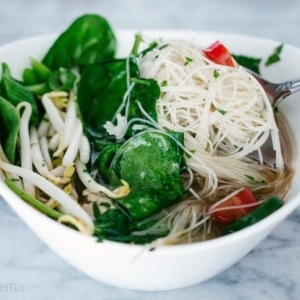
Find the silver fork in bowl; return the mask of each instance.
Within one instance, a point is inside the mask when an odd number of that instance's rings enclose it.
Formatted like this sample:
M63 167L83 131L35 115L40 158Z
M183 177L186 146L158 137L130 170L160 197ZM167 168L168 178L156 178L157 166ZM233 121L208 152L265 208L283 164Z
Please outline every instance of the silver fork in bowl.
M300 78L293 80L283 82L279 83L274 83L266 80L256 73L248 69L243 68L248 72L259 82L265 91L273 108L276 108L282 100L286 98L290 95L300 91ZM272 140L270 134L268 138L261 148L261 152L263 156L263 163L271 167L274 167L276 163L276 154L273 148ZM253 152L248 154L247 156L255 160L259 161L259 154L257 150ZM283 149L288 146L282 142L282 147Z
M266 80L256 73L248 69L244 68L247 72L251 74L262 86L269 98L270 103L273 107L277 107L280 102L284 99L290 95L295 93L296 92L300 91L300 78L279 83L274 83Z

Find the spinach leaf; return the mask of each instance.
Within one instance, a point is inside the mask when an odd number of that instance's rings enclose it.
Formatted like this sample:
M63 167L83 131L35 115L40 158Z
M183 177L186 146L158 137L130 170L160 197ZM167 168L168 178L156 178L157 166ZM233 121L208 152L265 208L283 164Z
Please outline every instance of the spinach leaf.
M109 181L109 171L111 163L117 151L119 150L123 143L113 143L115 144L108 145L101 151L98 157L98 168L101 175L103 179L107 182Z
M7 157L9 161L13 164L15 161L15 155L17 146L17 142L20 125L20 119L19 114L16 108L7 100L0 96L0 134L1 144L4 145L4 150Z
M232 55L238 64L248 69L249 69L258 74L260 74L260 69L259 67L261 62L261 58L257 58L243 55L234 55L234 54Z
M16 106L21 102L25 101L31 104L32 110L31 122L34 124L37 124L39 119L39 115L37 103L33 95L29 90L16 80L11 77L7 76L7 74L3 74L1 84L2 88L1 89L1 96L8 100L9 102L15 106Z
M127 90L127 82L126 59L117 59L101 64L88 66L84 69L78 86L77 97L78 106L84 127L89 135L94 138L102 138L108 136L106 130L103 126L107 121L111 121L120 105Z
M76 75L70 70L62 68L58 70L53 72L49 75L47 82L49 87L52 91L64 91L69 92L73 87L76 79Z
M129 195L124 198L116 200L116 204L129 214L130 218L134 220L140 220L150 216L164 208L169 206L175 203L181 199L183 195L183 186L180 173L182 160L183 160L182 153L175 141L164 133L153 131L145 131L132 137L121 146L112 160L110 167L110 184L113 186L118 186L121 179L127 181L131 191Z
M131 80L136 82L130 94L130 104L129 111L128 120L135 118L145 118L138 105L138 102L142 107L153 120L157 121L156 101L160 95L160 88L156 80L152 79L139 78L139 79L134 78ZM133 135L132 127L128 130L128 135L131 136Z
M75 20L66 31L59 36L47 53L41 62L54 71L61 67L67 68L71 68L75 66L81 67L99 62L114 57L116 50L116 39L113 31L106 19L101 16L89 14L91 15L84 15Z
M133 222L125 215L121 211L117 209L110 209L103 214L98 213L94 213L96 219L94 223L95 225L95 235L99 241L103 241L104 239L126 243L142 244L148 243L168 233L157 235L144 235L140 236L138 235L134 235L133 232L137 230L142 230L153 223L150 221L144 223L142 228L138 223Z
M78 105L83 124L86 131L101 149L105 139L107 142L109 138L114 141L109 135L103 127L107 121L115 123L114 119L116 112L119 108L128 89L127 76L127 63L129 63L130 76L135 82L134 86L129 94L130 102L128 120L135 118L145 118L138 106L138 102L149 115L155 120L157 120L156 105L156 101L159 97L160 93L160 89L156 81L152 79L143 79L139 78L139 71L134 59L120 59L116 59L103 63L89 66L84 69L78 86L77 97ZM127 137L134 133L130 127ZM121 115L125 112L121 110Z

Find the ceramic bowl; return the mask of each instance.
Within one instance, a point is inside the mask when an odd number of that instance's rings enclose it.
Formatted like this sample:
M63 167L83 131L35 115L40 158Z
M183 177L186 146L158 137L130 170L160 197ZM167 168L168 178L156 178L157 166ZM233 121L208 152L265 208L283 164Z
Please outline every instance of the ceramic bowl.
M37 235L56 253L74 267L91 277L105 283L128 289L155 291L175 289L190 286L207 280L229 268L246 255L299 206L300 202L300 172L300 160L295 153L294 166L296 172L292 188L288 196L286 204L276 212L258 223L239 232L212 240L194 244L162 247L150 252L143 246L123 244L109 241L99 243L92 237L85 236L54 221L40 213L25 203L0 180L0 193L10 206ZM205 46L218 39L224 43L233 53L265 58L281 43L254 37L213 32L160 31L143 31L146 35L154 37L176 37L188 39L194 38ZM29 38L0 47L0 63L5 62L11 67L13 76L19 77L24 67L29 66L29 57L41 58L53 41L56 35ZM265 77L276 82L294 78L299 75L300 55L300 49L285 44L280 62L262 70ZM295 140L295 148L300 150L300 137L297 133L300 123L299 113L300 109L299 95L293 95L280 105L280 109L288 118L290 128ZM119 55L127 55L130 51L134 37L135 31L118 31L117 35L119 42Z

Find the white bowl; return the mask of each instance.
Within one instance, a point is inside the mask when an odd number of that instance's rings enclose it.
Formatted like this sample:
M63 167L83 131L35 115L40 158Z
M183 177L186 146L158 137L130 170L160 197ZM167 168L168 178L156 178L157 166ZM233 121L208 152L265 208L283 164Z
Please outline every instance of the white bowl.
M108 241L99 244L93 237L87 237L52 220L37 211L25 203L8 188L4 183L0 180L0 191L3 197L7 202L31 229L56 253L80 271L100 281L123 288L153 291L167 290L185 287L204 281L216 275L230 267L246 255L294 210L300 205L300 199L299 172L296 172L294 182L285 205L277 211L260 222L239 232L212 240L199 243L158 248L153 251L146 250L143 246L122 244ZM221 40L234 53L266 58L280 42L251 37L219 33L200 32L164 31L144 31L148 36L157 37L166 37L195 38L206 46L217 39ZM9 44L0 48L0 62L6 62L11 68L13 76L20 76L22 70L29 65L28 57L41 58L56 36L51 35L28 39ZM263 70L264 75L275 82L294 78L299 75L300 55L300 49L285 44L280 62ZM300 125L299 113L300 105L296 98L300 96L294 95L280 104L280 108L288 117L292 133L295 137ZM135 31L118 31L117 35L119 42L119 55L127 55L131 48L134 37ZM300 160L295 156L294 167L296 171L300 168ZM300 137L296 137L296 148L300 150Z

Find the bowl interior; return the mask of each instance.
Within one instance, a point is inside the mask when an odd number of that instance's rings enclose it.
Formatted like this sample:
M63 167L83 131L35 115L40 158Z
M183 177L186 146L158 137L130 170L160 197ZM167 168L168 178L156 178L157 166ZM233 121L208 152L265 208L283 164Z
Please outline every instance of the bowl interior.
M0 192L5 199L28 225L57 253L77 268L89 275L100 280L123 287L146 290L160 290L183 287L205 280L217 274L230 266L245 255L300 204L300 195L299 176L300 163L296 149L300 149L300 138L297 134L300 123L297 111L300 110L299 93L291 96L280 104L280 113L285 114L294 142L294 167L296 171L292 188L288 196L287 203L275 213L259 223L233 235L222 237L214 240L196 244L168 247L163 247L152 253L145 253L141 246L119 244L111 242L95 243L94 239L83 236L49 219L30 207L10 191L3 182L0 182ZM265 59L281 43L274 41L252 37L214 32L158 31L148 31L144 31L147 36L155 38L159 37L193 39L206 46L217 40L222 41L232 53L246 55ZM14 77L19 78L24 68L29 66L29 56L40 60L57 35L49 35L19 41L0 48L0 63L8 63ZM262 74L268 79L278 82L299 77L300 49L285 44L281 57L281 61L269 67L262 67ZM119 49L118 56L127 56L130 52L136 31L118 31L117 36L119 43ZM91 264L79 257L88 251L97 263ZM157 276L149 276L147 283L139 278L146 274L145 267L154 272ZM213 256L219 248L228 253L231 259L227 260L221 255ZM193 267L200 253L204 254L199 263L203 263L203 270ZM107 262L107 257L111 257L114 255L113 270ZM165 268L166 276L157 271L162 264ZM178 263L175 269L174 260L185 260L185 263ZM233 247L236 243L243 244L238 251ZM183 271L189 267L189 276L185 276ZM139 255L138 264L131 263ZM116 256L123 259L117 259L118 265L115 261ZM71 245L74 253L70 255ZM107 273L101 272L101 266ZM173 275L173 280L166 278ZM35 224L42 224L42 226L35 226ZM219 262L218 267L215 261ZM103 257L99 257L100 252Z

